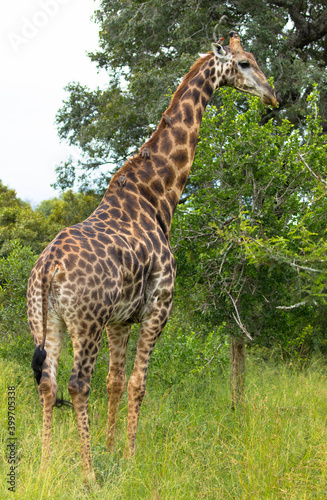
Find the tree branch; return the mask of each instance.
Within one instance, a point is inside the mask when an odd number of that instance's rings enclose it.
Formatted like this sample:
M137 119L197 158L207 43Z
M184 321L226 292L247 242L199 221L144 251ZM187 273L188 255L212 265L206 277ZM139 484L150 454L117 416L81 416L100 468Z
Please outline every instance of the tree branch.
M301 14L298 6L292 3L288 10L291 18L296 28L296 32L290 40L289 43L292 48L301 49L313 42L318 40L325 36L327 31L327 10L326 8L318 18L311 22L306 21L305 17Z
M290 306L276 306L276 309L285 310L289 310L300 307L307 304L305 303L307 302L303 301L298 303L297 303Z
M294 24L296 31L289 40L288 44L289 48L294 48L301 49L313 42L318 40L325 36L327 32L327 9L325 9L319 17L312 21L307 21L300 3L287 0L267 0L268 4L286 9L288 12Z
M183 204L194 194L192 193L190 194L185 196L178 201L178 204Z
M232 302L233 305L236 313L236 317L234 313L232 313L232 315L235 321L243 333L252 341L253 339L248 332L246 328L243 324L240 318L237 306L235 301L232 296L228 291L226 288L226 292Z
M309 171L314 178L320 182L321 182L326 186L327 186L327 182L321 178L321 177L316 174L315 173L306 162L303 157L299 152L298 155L298 156L304 165Z

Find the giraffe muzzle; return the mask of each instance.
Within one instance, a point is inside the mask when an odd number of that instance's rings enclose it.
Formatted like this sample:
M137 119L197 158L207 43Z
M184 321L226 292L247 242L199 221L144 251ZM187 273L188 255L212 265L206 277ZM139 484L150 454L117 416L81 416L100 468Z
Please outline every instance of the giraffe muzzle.
M269 90L269 91L263 93L261 97L261 102L266 105L271 105L269 106L277 107L278 106L278 102L274 91L271 87Z

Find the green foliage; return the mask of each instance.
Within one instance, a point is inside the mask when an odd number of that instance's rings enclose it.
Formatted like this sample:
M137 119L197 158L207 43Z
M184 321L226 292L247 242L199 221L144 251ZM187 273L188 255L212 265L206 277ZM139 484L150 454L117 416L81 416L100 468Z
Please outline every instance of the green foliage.
M79 83L71 83L66 88L68 95L57 115L57 124L60 137L79 148L84 159L76 164L71 158L58 167L57 185L63 188L72 187L76 180L85 188L89 179L90 169L97 170L100 165L112 162L119 165L150 136L168 103L167 88L175 89L182 76L187 72L199 53L210 50L215 26L216 35L227 37L230 30L235 29L240 32L245 50L253 52L261 68L267 76L274 75L280 108L274 114L286 115L294 125L301 127L306 106L306 96L312 91L312 82L318 82L321 90L321 109L326 110L326 67L327 61L324 41L327 30L324 20L327 12L323 1L300 2L231 0L227 3L210 0L169 0L163 9L160 0L150 0L143 2L136 0L102 0L94 18L99 26L99 38L100 50L89 55L93 61L108 72L108 86L104 89L91 90ZM99 176L98 189L108 184L103 176ZM238 101L240 109L244 108L244 101ZM216 92L215 102L219 102L219 96Z
M28 331L26 311L26 293L28 277L36 260L36 256L29 247L24 247L16 240L11 243L11 249L8 256L0 258L0 336L1 340L0 349L0 356L10 359L26 361L26 357L30 358L33 347L33 343Z
M51 229L48 225L45 218L42 214L34 212L30 204L24 202L17 197L16 192L3 185L0 180L0 256L8 255L11 248L11 242L15 240L20 241L25 246L30 246L35 253L40 253L46 245L51 235Z
M192 321L184 319L182 311L176 308L175 312L166 327L152 355L151 360L150 368L153 378L160 380L168 386L181 383L191 374L200 375L203 371L207 371L212 364L218 374L223 372L229 364L229 342L228 336L223 325L210 331L198 321Z
M325 264L326 246L326 164L327 141L322 131L317 105L319 96L315 90L308 98L309 111L306 117L306 127L301 134L286 118L277 125L272 120L260 125L262 106L256 98L250 98L248 111L239 114L237 103L239 95L235 90L221 90L223 105L219 110L211 105L203 120L200 138L190 180L195 185L193 198L177 210L174 221L173 242L177 251L179 275L178 289L183 295L193 294L199 312L205 312L209 321L215 324L225 321L230 333L242 332L252 337L260 336L266 342L278 341L287 349L289 339L293 341L313 318L316 337L322 335L321 317L325 312L327 268ZM296 327L291 318L295 313L299 321Z
M59 201L59 198L52 198L47 200L43 200L36 208L36 212L41 213L44 217L48 218L51 213L56 206Z
M92 192L86 193L75 193L71 190L67 190L58 198L41 203L37 208L37 212L47 214L47 223L52 229L53 237L62 229L80 222L90 216L101 201L101 196L98 195Z

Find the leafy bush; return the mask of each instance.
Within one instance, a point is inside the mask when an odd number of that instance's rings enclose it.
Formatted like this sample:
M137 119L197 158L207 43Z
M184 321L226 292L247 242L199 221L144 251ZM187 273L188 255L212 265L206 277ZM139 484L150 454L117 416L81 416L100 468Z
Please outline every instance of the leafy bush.
M26 293L28 277L35 262L37 257L29 247L23 247L20 242L12 241L9 256L0 258L0 334L1 338L0 353L1 356L17 359L25 359L30 357L33 343L30 336L27 335L28 331L28 327L26 311Z

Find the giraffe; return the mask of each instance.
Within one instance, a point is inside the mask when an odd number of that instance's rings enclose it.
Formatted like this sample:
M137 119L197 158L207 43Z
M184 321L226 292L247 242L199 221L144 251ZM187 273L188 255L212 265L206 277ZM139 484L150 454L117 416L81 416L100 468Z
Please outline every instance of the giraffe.
M106 433L107 451L112 450L119 402L127 384L125 371L126 351L132 323L140 323L140 331L133 370L127 386L128 398L128 453L133 455L141 403L144 396L148 365L153 348L169 317L172 305L176 265L169 243L172 217L187 180L194 157L201 121L206 106L216 87L229 86L260 97L266 105L277 106L276 96L257 64L253 55L243 50L239 35L232 30L228 46L222 46L222 39L212 45L212 51L201 55L181 82L152 136L132 158L128 158L123 166L112 178L106 193L96 210L84 221L62 230L40 255L30 275L27 294L27 307L30 330L36 347L32 364L38 384L39 395L43 409L43 425L41 470L45 468L49 458L53 407L58 404L56 376L64 336L67 329L73 345L74 359L68 386L75 412L80 443L83 474L87 482L95 480L91 459L88 419L88 402L91 380L103 332L106 327L108 337L110 361L107 381L108 403L108 417Z

